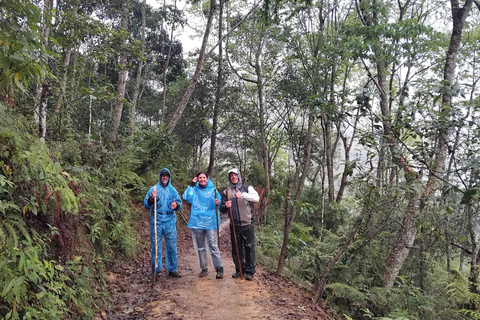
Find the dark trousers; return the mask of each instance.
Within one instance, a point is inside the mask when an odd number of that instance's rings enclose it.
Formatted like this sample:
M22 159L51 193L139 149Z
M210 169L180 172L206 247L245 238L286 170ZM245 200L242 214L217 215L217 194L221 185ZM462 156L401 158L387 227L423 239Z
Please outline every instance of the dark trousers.
M235 234L237 239L238 251L239 256L243 274L254 274L256 265L255 249L255 245L254 224L249 224L251 225L245 226L235 227ZM235 264L236 272L240 272L239 262L232 225L230 225L230 231L232 247L232 256L234 264Z

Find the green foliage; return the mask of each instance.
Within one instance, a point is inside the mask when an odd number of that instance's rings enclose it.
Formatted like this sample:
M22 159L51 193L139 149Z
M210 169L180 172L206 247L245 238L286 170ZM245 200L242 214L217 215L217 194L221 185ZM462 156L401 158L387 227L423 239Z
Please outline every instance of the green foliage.
M339 299L343 300L348 301L348 305L362 305L366 299L366 295L357 289L346 284L338 283L329 283L326 287L329 291L328 296L329 294L329 299L335 299L335 300Z
M136 241L133 229L136 225L132 223L134 216L128 204L130 200L128 186L134 187L141 183L138 177L132 170L136 163L129 163L128 157L123 154L112 154L104 165L110 170L93 170L87 167L77 174L82 177L77 182L82 186L78 195L79 201L83 203L82 212L85 217L83 223L88 231L88 236L90 240L100 252L106 253L116 249L127 255L133 254Z
M52 260L46 260L42 258L45 243L39 238L35 238L36 245L25 238L18 247L7 246L0 250L0 288L4 288L0 294L0 314L6 319L48 319L71 318L81 314L89 318L93 316L92 310L98 303L97 296L92 289L95 281L85 266L78 272L78 266L69 261L65 267Z
M24 0L15 0L13 1L2 1L0 8L0 27L1 31L0 36L0 97L8 93L12 94L14 86L25 91L30 81L35 81L49 74L47 59L53 55L45 46L42 31L40 27L41 23L42 13L36 5Z
M447 284L446 289L448 294L455 302L455 303L465 311L467 306L475 306L475 308L478 308L480 301L480 295L472 290L470 281L463 275L459 272L455 271L451 271L454 275L453 281Z
M175 147L177 144L173 138L161 129L155 129L151 130L143 130L136 133L136 141L138 141L137 158L142 160L137 170L140 175L159 167L167 167L171 168L178 165L177 151ZM158 169L155 173L158 175Z
M101 271L102 262L114 252L130 255L134 253L137 241L134 230L137 212L129 206L129 192L144 183L133 171L139 163L134 156L137 150L131 145L112 151L94 145L80 155L81 147L74 148L67 153L60 152L62 145L57 143L57 148L48 149L45 144L29 133L30 128L25 119L2 110L0 122L0 162L2 169L0 176L0 285L2 289L0 299L0 315L8 319L32 319L91 318L100 301L101 273L91 272L91 266L95 266L95 271ZM65 256L61 257L64 263L56 262L58 250L62 249L62 242L75 237L73 226L77 225L86 227L97 252L84 251L83 256L75 255L73 241L64 252ZM88 247L88 243L79 244ZM93 259L100 263L93 264ZM68 170L63 169L62 162Z

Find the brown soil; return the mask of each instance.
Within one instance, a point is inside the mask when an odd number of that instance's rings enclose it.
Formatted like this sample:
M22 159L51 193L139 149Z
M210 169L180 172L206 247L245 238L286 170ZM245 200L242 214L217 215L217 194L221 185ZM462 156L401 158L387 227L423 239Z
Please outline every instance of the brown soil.
M142 238L145 239L142 249L134 260L121 266L106 274L107 289L112 293L108 308L96 315L96 319L220 319L318 319L322 320L333 319L333 316L312 302L311 295L293 283L258 265L253 281L234 279L230 276L234 273L234 265L231 257L228 221L223 221L220 230L220 247L225 274L224 279L215 279L215 270L209 262L209 275L201 279L198 275L200 271L198 258L193 248L190 231L178 216L178 242L179 272L182 278L170 278L164 268L155 282L148 280L150 255L149 248L148 221L141 226Z

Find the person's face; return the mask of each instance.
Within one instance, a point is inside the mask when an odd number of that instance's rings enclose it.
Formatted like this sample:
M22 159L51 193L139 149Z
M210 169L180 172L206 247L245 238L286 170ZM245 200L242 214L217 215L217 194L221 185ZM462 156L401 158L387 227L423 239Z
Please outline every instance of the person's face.
M197 178L198 181L200 185L205 186L207 183L208 178L207 178L205 174L200 174Z
M169 176L167 175L161 175L161 181L162 185L166 186L167 185L169 180Z
M238 177L238 175L234 173L230 173L230 180L233 184L237 184L239 180Z

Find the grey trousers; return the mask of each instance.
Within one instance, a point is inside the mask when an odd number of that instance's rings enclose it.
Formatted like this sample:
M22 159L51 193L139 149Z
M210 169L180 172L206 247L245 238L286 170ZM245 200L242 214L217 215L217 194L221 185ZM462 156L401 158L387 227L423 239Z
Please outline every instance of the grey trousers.
M207 246L211 254L212 262L215 269L223 267L217 240L217 230L192 229L192 236L196 242L200 265L201 269L206 269L208 264L207 257Z

